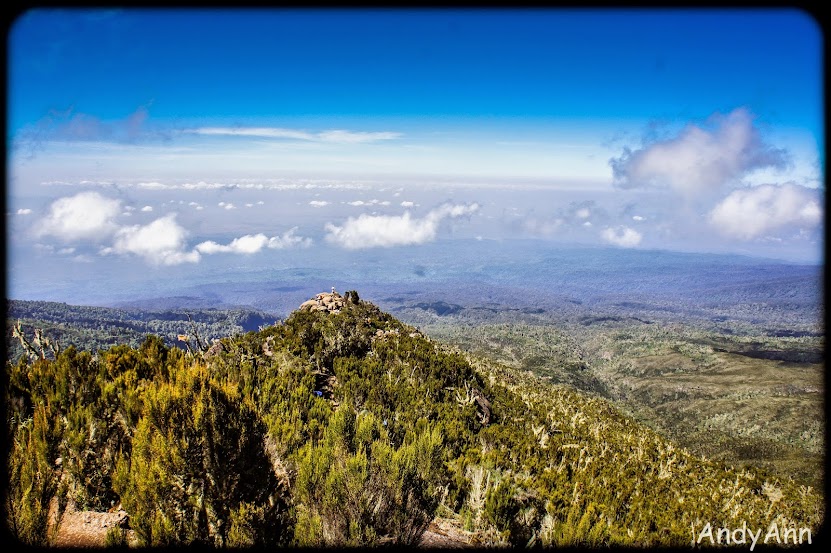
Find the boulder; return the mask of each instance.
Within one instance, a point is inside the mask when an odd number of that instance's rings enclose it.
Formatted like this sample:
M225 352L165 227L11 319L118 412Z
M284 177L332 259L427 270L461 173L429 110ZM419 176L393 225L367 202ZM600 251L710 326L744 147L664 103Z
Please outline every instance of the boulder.
M301 310L316 311L324 311L332 313L338 313L345 307L346 303L345 298L336 292L332 293L326 292L315 294L315 297L299 305Z

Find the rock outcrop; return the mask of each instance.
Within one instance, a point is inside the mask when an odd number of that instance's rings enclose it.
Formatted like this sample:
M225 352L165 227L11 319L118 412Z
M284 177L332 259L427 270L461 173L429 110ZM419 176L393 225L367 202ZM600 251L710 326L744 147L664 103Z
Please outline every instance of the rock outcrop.
M332 313L338 313L346 306L346 299L338 293L333 288L331 293L324 292L318 294L313 298L301 304L298 309L308 311L324 311Z

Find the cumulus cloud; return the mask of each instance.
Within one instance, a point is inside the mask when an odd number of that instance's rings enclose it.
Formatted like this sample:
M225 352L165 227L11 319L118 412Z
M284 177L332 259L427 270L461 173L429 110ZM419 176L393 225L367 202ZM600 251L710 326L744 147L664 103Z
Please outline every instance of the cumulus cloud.
M475 203L468 205L445 204L432 210L422 218L413 218L408 211L399 216L373 215L363 214L355 219L351 217L341 226L330 223L326 224L326 240L347 249L357 249L419 244L434 240L441 222L446 219L460 217L474 213L479 209L479 205Z
M66 241L81 239L99 240L108 236L118 229L113 219L121 212L121 201L100 195L96 192L83 192L73 196L61 198L51 204L48 213L41 223L37 232L38 236L50 235Z
M645 219L645 217L639 215L635 215L631 218L635 221L644 221Z
M272 249L285 249L295 247L307 247L311 245L312 241L310 238L301 237L296 235L297 227L292 227L292 228L282 234L282 235L269 238L267 246Z
M716 190L728 184L740 181L745 175L762 168L786 168L790 163L788 152L765 143L754 123L754 116L745 108L738 108L726 115L713 114L702 127L690 123L677 137L652 142L641 149L634 151L626 147L620 157L610 159L615 185L624 188L651 187L667 187L689 198L699 192Z
M413 207L416 205L414 202L410 201L402 201L400 204L401 206L406 208Z
M323 207L329 204L329 202L328 201L318 200L313 200L309 202L310 205L314 207Z
M815 190L792 184L765 185L734 191L718 204L708 215L708 221L724 235L743 240L751 240L772 231L791 226L802 228L812 228L819 224L823 216L822 209Z
M311 245L311 239L295 235L298 227L294 227L280 235L268 238L264 233L246 235L235 239L225 246L213 241L206 241L199 244L195 247L195 251L208 255L219 253L252 254L260 251L265 247L272 249L286 249L292 247L303 247Z
M221 245L213 241L202 242L195 247L195 250L204 254L227 253L250 254L260 251L268 242L268 237L264 234L260 233L255 235L246 235L235 239L226 245Z
M615 228L607 228L601 233L601 237L607 242L617 246L629 248L637 246L642 241L642 234L636 230L623 226L619 226Z
M338 129L328 130L316 133L303 130L272 127L202 127L198 128L187 129L182 132L193 134L213 136L241 136L274 139L285 139L317 142L344 143L348 144L373 142L400 138L403 134L396 132L373 132L353 131Z
M115 233L113 247L101 249L101 254L133 254L142 257L149 262L156 265L173 265L188 262L194 263L199 261L200 255L198 251L186 252L184 248L187 231L175 221L175 214L171 214L145 225L124 226Z
M32 213L32 210L28 208L21 208L16 211L17 216L18 215L28 215Z
M186 249L187 230L176 222L176 214L172 213L145 225L117 225L113 219L122 210L120 201L104 197L94 192L84 192L71 197L61 198L51 205L48 213L39 226L39 234L55 236L67 241L71 239L85 239L95 242L109 237L112 241L110 245L99 249L100 255L135 255L154 265L172 265L198 262L203 254L226 253L256 253L264 248L279 249L310 246L311 239L296 235L296 226L279 235L268 237L263 233L241 236L224 245L211 241L202 242L191 250ZM76 249L66 246L58 252L64 256L73 253ZM55 252L55 248L50 245L40 245L43 251ZM195 202L191 202L198 210L203 207ZM220 202L227 209L234 205ZM151 211L150 205L140 211Z
M142 212L152 212L154 207L147 205L142 208L141 209Z

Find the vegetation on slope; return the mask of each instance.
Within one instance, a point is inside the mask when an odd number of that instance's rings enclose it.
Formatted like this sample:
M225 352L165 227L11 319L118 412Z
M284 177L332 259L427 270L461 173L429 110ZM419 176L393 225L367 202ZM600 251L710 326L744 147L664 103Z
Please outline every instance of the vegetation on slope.
M467 351L490 358L554 383L564 384L607 399L663 435L701 455L731 463L766 467L775 473L821 489L823 482L824 439L823 376L824 336L769 334L760 326L743 325L732 332L703 329L691 323L654 324L638 320L598 315L589 322L588 317L576 324L557 323L467 324L458 320L435 322L421 326L428 334Z
M816 529L824 516L818 491L752 468L734 469L693 455L617 411L608 401L545 382L499 364L470 358L438 345L352 293L347 307L338 313L296 311L283 324L224 338L209 350L168 348L159 337L149 336L138 348L122 345L92 353L68 347L52 358L24 358L6 367L6 417L9 434L7 526L21 542L47 544L54 535L47 509L55 498L59 513L69 500L83 508L102 510L120 503L128 513L138 545L202 544L215 546L416 544L435 515L456 518L483 544L603 545L688 545L691 525L767 528L771 523Z

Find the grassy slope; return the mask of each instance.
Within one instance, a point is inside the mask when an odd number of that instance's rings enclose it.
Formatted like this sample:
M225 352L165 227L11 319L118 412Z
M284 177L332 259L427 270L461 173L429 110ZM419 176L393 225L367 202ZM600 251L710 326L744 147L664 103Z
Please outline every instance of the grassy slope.
M587 325L531 325L527 324L469 325L440 321L420 326L427 334L533 374L614 400L620 407L654 429L701 454L729 462L767 467L776 473L818 487L823 479L824 423L823 400L823 363L812 362L822 355L823 337L777 337L751 333L745 336L713 333L682 325L649 325L630 318ZM761 354L775 359L755 358Z

